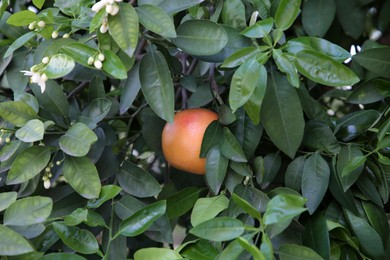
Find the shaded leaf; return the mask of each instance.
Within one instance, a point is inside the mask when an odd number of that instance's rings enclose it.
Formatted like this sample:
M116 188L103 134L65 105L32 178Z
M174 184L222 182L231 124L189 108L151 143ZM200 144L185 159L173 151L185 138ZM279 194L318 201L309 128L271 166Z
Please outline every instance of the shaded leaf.
M324 259L314 251L311 249L307 247L295 244L284 244L280 246L279 251L279 256L281 260L319 260Z
M311 248L325 259L330 259L330 242L327 224L327 220L322 214L316 214L309 218L304 223L305 229L302 236L303 244Z
M336 12L336 5L334 0L309 0L304 3L302 10L302 23L305 30L309 35L313 36L324 37L324 36L333 22Z
M247 160L245 156L244 152L241 146L236 138L232 133L227 127L223 127L223 137L221 141L220 148L221 151L224 156L229 159L238 162L246 162Z
M234 218L226 217L219 217L202 222L194 227L195 228L190 229L190 233L201 238L213 241L225 241L234 239L241 235L244 231L244 224L239 220Z
M167 198L167 211L166 209L167 214L170 219L179 217L183 215L191 209L192 209L194 205L198 198L201 191L200 189L193 187L188 187L172 195Z
M229 161L228 159L224 157L218 145L214 145L209 151L207 155L206 162L206 180L209 187L214 194L218 194L226 175L227 170Z
M353 56L353 59L357 61L361 66L374 73L380 76L387 78L389 78L390 70L390 47L386 47L382 48L374 48L366 50L363 51Z
M280 0L275 16L275 24L277 28L284 31L285 30L289 28L293 23L297 17L299 15L300 11L301 0Z
M8 208L11 204L15 202L17 198L17 193L12 191L13 192L4 192L0 193L0 212Z
M106 185L102 187L98 198L93 200L88 201L87 206L89 208L96 208L100 207L103 203L117 196L120 192L122 190L121 187L114 185Z

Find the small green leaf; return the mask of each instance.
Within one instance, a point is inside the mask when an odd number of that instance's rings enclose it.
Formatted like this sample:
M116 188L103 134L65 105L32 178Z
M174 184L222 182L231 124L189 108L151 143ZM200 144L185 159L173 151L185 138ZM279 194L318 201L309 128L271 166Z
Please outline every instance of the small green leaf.
M138 16L133 6L125 3L119 3L119 12L114 16L109 16L108 23L109 28L109 32L112 37L118 45L128 56L132 57L137 46L138 41L139 25Z
M171 74L167 62L161 52L157 51L153 51L148 53L142 58L139 71L140 73L140 78L141 88L146 100L155 113L163 119L171 123L173 122L174 110L174 89Z
M64 217L64 224L67 226L75 226L87 220L88 210L86 209L78 208L75 210L70 214Z
M226 175L227 170L228 166L229 160L223 156L220 149L218 145L214 145L209 151L207 155L206 162L206 180L209 187L214 194L218 194Z
M30 225L44 222L50 215L53 207L53 202L51 198L47 197L36 196L26 197L27 198L20 199L10 205L7 209L4 214L4 225L22 226L26 226Z
M244 30L241 33L241 34L250 38L262 38L270 33L271 30L273 26L274 22L273 17L272 19L271 17L264 20L261 20L257 22L253 25L248 27Z
M137 6L136 10L138 14L140 22L145 28L164 37L171 38L176 38L176 33L174 24L170 17L159 7L152 5L142 5L138 7Z
M101 185L99 175L95 166L87 157L66 157L63 167L63 173L65 178L69 183L72 188L78 193L85 198L90 199L98 198L101 190Z
M39 9L41 9L45 2L45 0L34 0L32 1L35 6Z
M253 93L252 94L250 98L244 106L245 110L249 117L256 126L260 123L260 114L263 101L266 92L267 84L267 72L263 64L260 67L259 73L260 76Z
M64 243L66 245L72 249L83 254L94 254L99 250L99 246L97 241L94 235L90 231L78 228L79 227L71 226L69 227L64 224L60 222L55 222L51 225L53 225L55 231Z
M189 231L192 234L201 238L206 239L213 241L225 241L234 239L240 236L244 231L244 224L239 220L234 218L228 217L216 217L218 218L211 219L203 222L197 225Z
M243 150L240 144L237 139L230 130L226 127L224 127L223 130L223 137L221 141L220 148L221 151L224 156L229 159L238 162L247 162L247 160Z
M280 246L279 251L279 256L281 260L304 260L302 259L309 260L322 260L323 258L314 251L311 249L307 247L295 244L284 244Z
M103 62L103 70L111 76L117 79L125 79L127 78L127 74L126 69L122 62L116 54L110 50L104 50L103 53L105 57L105 59Z
M259 211L250 204L250 203L239 196L237 194L233 193L232 196L233 201L241 208L247 213L254 218L258 219L259 220L261 219L261 215Z
M206 20L190 20L181 24L177 29L177 38L174 39L174 43L181 49L185 52L191 55L212 55L217 53L223 49L227 43L228 39L227 34L223 28L223 27L213 22Z
M168 248L159 248L150 247L146 248L143 248L139 250L137 250L134 254L134 260L162 260L183 259L180 254L173 250Z
M146 231L153 223L155 221L163 215L165 214L166 210L166 201L164 200L162 201L158 201L154 203L148 205L139 210L132 215L126 219L120 224L118 232L116 236L120 234L126 236L131 237L136 236Z
M249 243L249 241L241 237L238 237L237 240L240 245L252 255L254 260L266 260L266 258L263 254L259 249L258 247L253 244Z
M119 194L122 189L121 187L114 185L106 185L102 187L98 198L97 199L88 201L87 206L89 208L96 208L100 207L103 203L113 198L117 195Z
M15 202L17 198L17 193L15 192L3 192L1 193L0 194L0 212L8 208L11 204Z
M233 68L239 66L244 63L244 62L253 58L259 53L259 49L257 47L251 46L249 47L245 47L240 49L236 51L227 58L224 61L221 65L222 68Z
M19 255L34 251L34 249L28 241L21 235L9 228L2 225L0 225L0 233L2 234L0 237L0 255L4 256L8 256Z
M24 142L35 142L43 139L44 134L45 130L43 122L37 119L34 119L29 121L22 127L15 132L15 136L20 140Z
M299 215L306 210L303 206L307 200L300 196L291 194L279 194L274 197L268 202L266 210L263 216L264 225L269 225L274 224L280 222L287 221Z
M7 20L7 23L11 25L18 26L26 26L35 21L38 21L39 19L37 15L33 11L27 10L24 10L13 13Z
M294 22L298 15L299 15L300 11L301 0L281 0L277 9L275 16L275 24L277 28L284 31L285 30L289 28Z
M262 67L254 58L243 63L235 72L232 79L229 94L229 103L234 113L237 109L244 105L251 97L257 85L260 80L261 73L259 73Z
M6 58L10 56L13 52L23 46L33 38L34 38L36 34L33 32L29 32L21 36L12 43L7 50L3 57ZM19 13L18 11L17 15Z
M22 183L29 180L41 172L48 164L50 160L51 155L49 147L44 146L33 146L26 149L19 154L16 158L12 164L7 176L7 185Z
M46 77L54 79L57 78L62 77L66 75L72 71L75 66L75 63L73 59L69 56L65 54L57 54L51 57L49 62L46 66L44 70L44 73L48 76Z
M202 141L200 157L204 158L212 147L215 145L219 144L222 134L222 128L218 121L216 120L215 120L207 127Z
M78 122L71 126L71 127L64 135L60 137L59 141L59 145L62 151L69 155L79 157L85 156L89 151L92 144L96 142L98 138L94 132L87 126L83 123Z
M176 218L182 216L192 208L198 198L201 191L200 189L193 187L188 187L184 189L179 191L172 195L167 198L167 214L170 219Z
M91 57L95 57L95 56L98 52L97 50L85 44L76 42L71 42L61 47L60 50L64 53L72 58L77 62L86 67L93 68L95 68L89 64L88 63L88 59Z
M33 119L37 119L39 117L38 116L34 109L23 101L4 101L0 103L0 114L3 119L8 122L18 127L22 127L29 121Z
M224 195L218 195L218 196L206 198L202 198L198 199L193 207L193 209L191 215L191 223L194 227L205 221L212 219L217 216L217 215L228 207L229 202L228 198Z
M300 156L296 158L288 165L285 175L285 186L294 190L299 191L301 187L303 171L306 159L304 156Z
M309 50L304 50L297 53L294 60L295 65L297 69L301 74L314 81L324 85L339 87L349 85L353 85L361 80L356 76L352 70L345 66L337 62L331 58L324 54Z
M284 52L283 54L282 51L277 49L273 49L273 58L279 70L284 73L287 74L287 78L291 85L297 88L299 88L300 80L299 82L299 77L296 69L293 63L287 56Z

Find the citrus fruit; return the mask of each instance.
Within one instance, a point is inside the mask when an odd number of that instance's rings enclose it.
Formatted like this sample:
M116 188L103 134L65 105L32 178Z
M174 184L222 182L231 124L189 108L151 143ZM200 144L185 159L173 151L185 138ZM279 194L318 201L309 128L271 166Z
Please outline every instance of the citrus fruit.
M200 158L201 145L205 131L211 122L218 119L217 113L203 108L197 108L193 109L189 109L181 111L175 114L173 124L167 123L164 128L162 134L162 145L163 153L167 161L174 167L181 170L196 174L203 175L205 174L205 166L206 162L205 158Z

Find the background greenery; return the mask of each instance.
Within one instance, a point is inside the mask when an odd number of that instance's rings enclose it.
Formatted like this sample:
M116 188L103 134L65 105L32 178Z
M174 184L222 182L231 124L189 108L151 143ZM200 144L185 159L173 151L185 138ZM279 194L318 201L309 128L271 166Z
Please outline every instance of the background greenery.
M390 1L370 0L173 0L103 1L96 5L93 0L18 1L2 0L0 7L0 75L0 123L1 127L0 174L0 252L1 259L220 259L388 259L390 255L389 227L390 133L389 103L390 89L390 42L389 25ZM208 159L206 176L197 176L168 167L161 152L161 132L166 121L171 122L175 111L193 107L206 107L218 112L220 119L207 129L201 154ZM350 48L359 52L351 58Z

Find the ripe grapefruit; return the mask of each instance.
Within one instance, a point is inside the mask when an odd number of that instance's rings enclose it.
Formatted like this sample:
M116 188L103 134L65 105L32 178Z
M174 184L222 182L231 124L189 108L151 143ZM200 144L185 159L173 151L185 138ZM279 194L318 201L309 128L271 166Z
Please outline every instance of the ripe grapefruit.
M181 111L175 114L173 123L171 124L167 123L164 128L162 134L162 145L163 153L167 161L175 168L196 174L203 175L205 174L205 166L206 162L205 158L200 158L200 153L203 137L206 129L211 122L218 119L217 113L203 108L197 108L195 109L189 109Z

